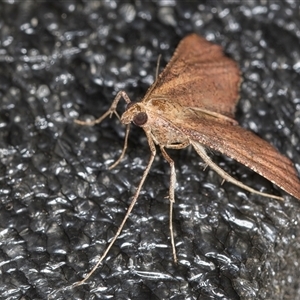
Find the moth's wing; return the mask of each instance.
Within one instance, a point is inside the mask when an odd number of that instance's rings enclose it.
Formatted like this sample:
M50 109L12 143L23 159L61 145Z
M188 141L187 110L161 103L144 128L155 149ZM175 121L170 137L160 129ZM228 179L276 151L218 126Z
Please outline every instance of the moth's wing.
M225 56L220 46L211 43L195 34L191 34L183 39L179 44L172 58L158 78L156 82L150 87L143 101L147 101L154 98L166 98L173 102L178 102L183 106L207 110L220 113L234 119L235 107L239 97L240 73L237 64L231 59Z
M294 166L292 162L286 157L281 154L270 144L253 133L239 126L232 125L228 122L221 122L216 118L203 114L199 117L200 113L195 111L190 114L186 114L181 118L179 117L171 122L192 140L198 142L203 146L217 151L236 160L272 182L287 192L300 200L300 181Z

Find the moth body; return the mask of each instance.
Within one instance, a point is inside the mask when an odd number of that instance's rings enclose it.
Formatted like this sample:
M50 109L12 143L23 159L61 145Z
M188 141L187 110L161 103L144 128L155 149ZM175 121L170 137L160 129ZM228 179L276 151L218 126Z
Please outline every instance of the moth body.
M177 261L172 225L172 212L175 196L176 175L174 162L164 149L182 149L191 144L195 150L207 165L217 172L223 179L253 193L266 197L283 200L282 197L264 193L253 189L236 180L215 164L207 154L205 148L217 151L238 161L272 182L291 195L300 200L300 181L293 163L286 157L280 154L274 147L251 132L239 126L234 117L235 108L239 97L239 88L241 80L240 72L236 62L224 55L221 47L212 44L194 33L181 40L172 58L155 82L151 85L142 101L137 103L131 102L128 96L124 91L120 91L115 98L109 110L93 122L76 122L85 125L93 125L101 122L107 117L115 113L118 102L122 98L127 102L127 108L121 117L121 122L126 125L126 130L124 147L120 157L113 166L117 165L121 160L126 150L129 131L129 126L131 122L144 129L150 149L150 158L125 216L115 235L93 269L88 274L84 279L76 284L83 284L93 273L106 256L108 252L120 234L125 223L137 200L145 180L150 170L156 154L156 144L170 166L170 185L169 189L170 211L169 227L174 260Z

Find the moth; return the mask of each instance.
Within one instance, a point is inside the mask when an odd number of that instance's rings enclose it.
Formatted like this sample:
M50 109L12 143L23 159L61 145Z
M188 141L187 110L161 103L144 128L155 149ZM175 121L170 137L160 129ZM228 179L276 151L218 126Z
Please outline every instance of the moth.
M124 146L120 157L112 167L116 166L122 159L126 151L130 122L144 129L151 152L149 161L145 169L127 212L115 235L94 267L83 280L74 285L79 285L84 283L93 273L103 260L121 232L125 223L133 208L156 155L156 147L160 148L161 153L170 166L170 184L169 189L170 211L169 227L174 261L177 261L172 225L172 212L175 199L174 193L176 181L176 175L174 162L165 149L182 149L191 145L202 159L204 163L215 171L226 181L230 182L252 193L280 200L284 198L255 190L235 179L214 163L208 155L206 149L210 149L236 160L272 182L291 195L300 200L300 182L295 169L291 161L280 153L271 145L253 133L240 127L234 117L235 108L238 101L241 78L240 72L236 62L224 55L222 48L195 34L191 34L184 38L179 44L172 58L165 68L148 90L141 102L132 102L124 91L120 91L116 96L109 110L93 122L74 121L83 125L92 125L102 122L105 118L114 114L118 115L115 108L122 97L126 102L127 106L120 119L122 124L126 125L126 130Z

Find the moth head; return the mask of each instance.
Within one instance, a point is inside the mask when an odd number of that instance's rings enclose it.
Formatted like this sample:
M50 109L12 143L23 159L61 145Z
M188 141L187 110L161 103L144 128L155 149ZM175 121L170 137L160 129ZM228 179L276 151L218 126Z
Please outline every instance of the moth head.
M141 127L145 124L147 123L148 117L146 111L144 107L141 103L136 103L132 102L128 104L125 111L121 117L121 122L124 124L128 124L131 122L132 122L136 125Z

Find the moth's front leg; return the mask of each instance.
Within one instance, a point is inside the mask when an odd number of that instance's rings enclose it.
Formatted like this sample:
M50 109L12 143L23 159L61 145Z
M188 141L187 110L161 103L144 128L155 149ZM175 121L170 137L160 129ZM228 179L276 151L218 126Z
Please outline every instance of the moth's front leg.
M74 122L81 125L92 126L96 124L100 123L108 116L112 117L112 114L115 114L120 120L120 117L116 111L116 108L121 98L122 98L125 100L127 104L131 103L131 101L129 97L125 91L119 91L115 98L114 99L109 109L101 116L97 119L93 121L88 121L74 120Z
M118 118L120 121L120 117L116 110L118 103L122 97L126 102L127 104L131 103L131 101L129 97L126 93L125 91L119 91L115 98L114 99L110 107L102 116L97 119L93 121L88 121L74 120L74 122L81 125L92 126L96 124L101 123L107 116L111 117L114 113ZM120 156L119 157L109 168L110 169L114 168L123 158L125 154L127 148L130 125L130 124L126 125L126 130L125 134L124 145Z

